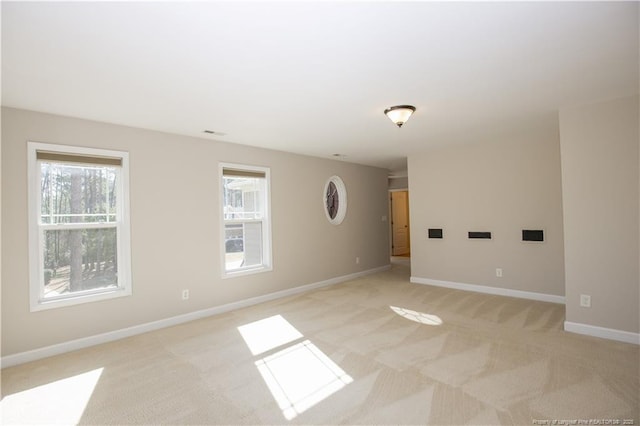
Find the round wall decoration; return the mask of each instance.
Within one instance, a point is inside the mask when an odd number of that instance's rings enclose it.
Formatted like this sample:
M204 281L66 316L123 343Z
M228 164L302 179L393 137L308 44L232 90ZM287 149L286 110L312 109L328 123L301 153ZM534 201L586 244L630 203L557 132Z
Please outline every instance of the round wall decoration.
M342 179L338 176L332 176L327 181L324 188L323 197L323 207L326 215L329 222L335 225L339 225L344 220L347 209L347 195L346 188Z

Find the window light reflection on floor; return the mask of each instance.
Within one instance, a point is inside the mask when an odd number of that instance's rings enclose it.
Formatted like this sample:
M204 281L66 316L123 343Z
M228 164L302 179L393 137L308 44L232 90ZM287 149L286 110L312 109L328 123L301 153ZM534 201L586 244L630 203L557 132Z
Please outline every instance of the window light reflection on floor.
M75 424L79 423L102 373L103 367L94 370L5 396L0 403L1 424Z
M258 355L303 337L301 333L280 315L270 317L238 327L239 331L253 355Z
M354 380L348 375L308 340L304 341L256 362L257 367L287 420L290 420L331 395Z
M238 327L239 331L253 355L263 355L267 352L273 352L256 361L255 365L280 408L285 418L290 420L325 399L354 380L308 339L302 340L304 336L279 314L268 318Z
M424 324L436 326L441 325L443 322L441 318L436 315L428 314L420 312L393 306L389 306L394 312L403 317L412 321Z

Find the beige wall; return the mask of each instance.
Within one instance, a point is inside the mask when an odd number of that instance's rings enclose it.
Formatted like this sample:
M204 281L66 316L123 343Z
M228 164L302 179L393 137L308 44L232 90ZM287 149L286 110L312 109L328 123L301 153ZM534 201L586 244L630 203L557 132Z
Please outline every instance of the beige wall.
M408 157L412 254L412 277L486 286L560 296L564 294L563 243L559 144L557 118L545 127L537 127L505 140L444 148ZM521 229L544 229L546 242L542 243L521 243ZM468 240L467 231L492 231L493 240ZM427 238L427 228L443 228L444 239L434 241ZM496 268L503 268L503 278L496 277Z
M561 110L560 125L564 214L567 321L631 332L640 332L639 295L639 152L639 118L638 96ZM591 308L579 307L580 294L591 295Z
M388 223L380 219L388 213L387 170L212 141L20 110L2 108L2 356L8 355L149 322L383 266L389 263ZM132 268L133 296L31 313L29 307L27 228L27 140L129 151L130 158ZM271 167L273 256L273 272L221 280L218 165L220 161ZM322 194L326 180L334 174L341 176L347 186L349 211L340 227L329 224L322 209ZM190 288L190 299L182 302L180 290Z
M408 178L406 177L403 177L399 178L389 178L389 190L396 190L407 189L408 187Z

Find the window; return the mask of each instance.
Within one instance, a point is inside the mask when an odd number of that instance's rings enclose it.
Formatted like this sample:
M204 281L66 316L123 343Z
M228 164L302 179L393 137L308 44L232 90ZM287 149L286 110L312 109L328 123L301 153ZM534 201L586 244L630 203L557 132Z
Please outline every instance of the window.
M32 311L64 306L122 296L131 294L129 250L128 175L128 154L123 152L29 142L28 146L29 182L29 203L30 295Z
M271 256L269 190L269 168L229 164L220 164L220 173L222 185L221 198L222 213L223 257L223 276L227 276L271 270Z

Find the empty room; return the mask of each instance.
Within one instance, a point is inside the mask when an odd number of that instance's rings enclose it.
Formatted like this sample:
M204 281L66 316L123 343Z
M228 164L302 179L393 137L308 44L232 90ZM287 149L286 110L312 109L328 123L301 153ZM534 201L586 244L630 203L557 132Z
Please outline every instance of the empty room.
M67 424L329 425L640 425L640 2L439 2L353 1L51 2L1 1L1 11L1 129L0 172L1 382L0 423L10 425Z

